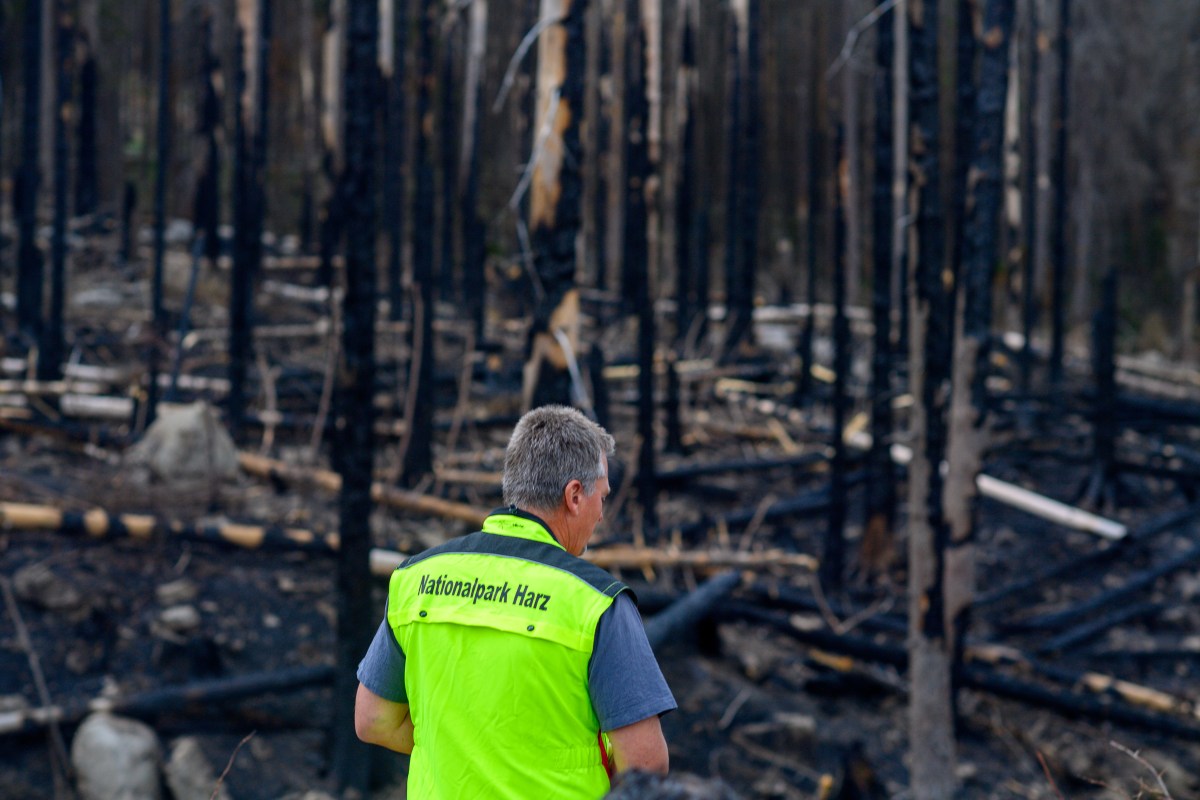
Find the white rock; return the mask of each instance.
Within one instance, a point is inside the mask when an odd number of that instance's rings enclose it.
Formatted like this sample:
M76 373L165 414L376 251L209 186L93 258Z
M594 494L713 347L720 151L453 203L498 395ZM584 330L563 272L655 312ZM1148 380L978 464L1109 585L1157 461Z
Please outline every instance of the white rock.
M227 480L237 476L238 466L236 447L211 406L201 401L185 405L163 403L158 406L158 415L141 440L128 451L127 459L131 465L145 464L159 478L168 483L176 483L207 479Z
M88 717L79 728L72 743L71 760L77 774L77 784L80 800L161 800L160 775L161 748L153 730L141 722L104 713L96 713Z

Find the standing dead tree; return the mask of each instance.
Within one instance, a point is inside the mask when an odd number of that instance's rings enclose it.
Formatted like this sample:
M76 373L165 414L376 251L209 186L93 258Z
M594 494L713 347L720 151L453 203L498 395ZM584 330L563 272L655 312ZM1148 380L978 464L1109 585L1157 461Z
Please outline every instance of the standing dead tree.
M44 275L42 256L36 241L37 211L40 176L39 166L40 104L42 89L42 57L41 50L42 0L29 0L25 3L23 49L24 96L22 118L21 158L14 191L14 207L18 229L17 326L26 346L34 346L40 338Z
M157 161L155 175L155 215L153 233L153 259L151 300L152 322L152 335L148 352L148 369L149 377L146 393L147 412L145 416L147 424L155 419L159 391L158 378L161 353L166 340L167 322L163 300L167 181L171 148L171 94L170 90L171 46L171 0L159 0L159 60L157 126L156 132L157 148Z
M68 121L72 115L71 108L72 103L74 18L68 3L57 0L55 10L55 100L57 111L53 118L54 163L53 180L53 223L51 249L50 297L40 343L37 364L37 375L40 380L53 380L60 377L64 346L64 305L67 247L66 248L69 150L68 145Z
M584 22L587 0L541 0L540 20L558 20L543 31L539 40L535 134L530 187L529 230L534 262L533 267L536 298L525 363L523 396L525 407L571 402L569 366L578 353L580 320L579 292L575 282L575 238L580 226L582 184L580 167L581 117L584 106L585 48Z
M949 467L945 481L944 514L951 533L943 564L944 575L946 632L950 639L956 673L960 668L970 603L974 594L975 532L978 510L977 481L989 439L986 380L990 355L993 270L997 261L1003 185L1002 162L1004 117L1014 0L988 0L980 34L981 58L972 135L969 192L965 205L966 215L961 238L963 258L955 326L954 361L947 453Z
M951 655L944 614L943 559L947 542L947 528L942 509L943 483L939 468L945 451L951 328L951 296L943 280L944 258L943 212L939 191L938 23L939 3L925 2L910 6L912 157L912 190L917 193L916 233L918 241L910 271L910 383L916 401L912 410L911 435L914 445L909 474L909 651L911 690L909 707L910 787L914 797L923 800L949 800L956 794L955 751L951 697Z
M337 401L339 422L333 442L342 482L339 505L340 553L338 571L338 663L333 741L333 769L341 786L366 793L369 760L353 732L355 665L369 643L371 610L369 567L371 493L374 456L373 401L375 378L376 234L376 172L375 128L378 88L377 56L378 10L377 0L349 0L345 81L345 158L341 194L350 206L346 219L346 256L342 368L338 371Z

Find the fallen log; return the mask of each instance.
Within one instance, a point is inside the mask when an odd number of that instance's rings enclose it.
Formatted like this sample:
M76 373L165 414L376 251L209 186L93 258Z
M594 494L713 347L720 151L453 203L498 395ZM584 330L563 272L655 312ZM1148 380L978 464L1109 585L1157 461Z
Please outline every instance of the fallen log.
M330 553L337 551L339 542L337 533L320 534L304 529L234 523L204 524L200 525L144 514L113 514L97 508L86 511L67 511L52 506L0 502L0 529L25 530L47 530L99 539L121 537L145 540L158 536L169 536L196 541L233 545L248 549L271 548L288 548Z
M1193 741L1200 741L1200 718L1194 703L1154 689L1093 672L1075 672L1042 664L1011 648L1000 646L976 645L967 647L967 659L961 674L962 686L1033 704L1069 715L1136 726ZM785 613L765 610L751 604L731 601L722 605L717 614L731 620L743 619L774 628L805 644L824 650L891 665L903 670L907 670L908 654L903 645L883 643L869 638L798 625ZM1068 689L1045 686L1004 675L994 665L1014 667L1069 685ZM1087 689L1088 695L1073 688Z
M1159 564L1136 573L1120 585L1102 592L1072 606L1042 615L1012 622L1005 627L1010 630L1025 631L1050 630L1058 628L1095 613L1104 607L1124 599L1150 586L1159 579L1200 559L1200 544Z
M647 638L652 648L658 648L697 624L699 620L708 615L714 605L732 591L740 581L739 572L729 571L720 574L712 578L693 591L673 603L661 612L646 620L645 627Z
M181 686L164 687L123 697L99 697L82 703L23 709L0 712L0 734L19 733L35 730L57 723L76 723L92 712L105 712L144 719L167 713L177 713L269 693L291 691L332 682L336 670L331 664L283 669L278 671L251 673L228 678L201 681Z
M450 501L410 491L398 489L377 482L372 484L371 495L375 502L394 508L463 521L478 529L489 512L467 504ZM339 474L331 470L295 467L284 462L240 451L238 458L241 467L246 473L276 481L314 486L336 494L341 490L342 480Z
M695 478L730 472L741 472L776 469L786 467L809 467L827 463L830 455L823 451L803 453L797 455L773 458L751 459L738 459L718 462L702 463L686 463L673 468L664 468L656 472L656 481L663 485L679 483Z
M1144 602L1120 607L1097 619L1087 621L1082 624L1063 632L1037 647L1035 652L1040 655L1060 652L1097 638L1118 625L1162 610L1163 604L1155 602Z
M615 545L586 551L582 558L607 569L651 567L682 567L696 569L762 569L772 567L795 569L815 570L819 562L812 556L778 550L754 551L708 550L688 551L627 545ZM371 573L377 576L387 576L407 558L408 554L397 551L375 548L370 553Z
M1088 569L1099 565L1123 554L1127 555L1132 552L1131 548L1144 546L1149 538L1177 527L1200 515L1200 503L1156 516L1134 528L1127 537L1117 541L1110 547L1090 551L1075 559L1027 574L1011 583L976 597L973 605L977 607L992 604L1047 581L1067 575L1076 577L1087 574Z

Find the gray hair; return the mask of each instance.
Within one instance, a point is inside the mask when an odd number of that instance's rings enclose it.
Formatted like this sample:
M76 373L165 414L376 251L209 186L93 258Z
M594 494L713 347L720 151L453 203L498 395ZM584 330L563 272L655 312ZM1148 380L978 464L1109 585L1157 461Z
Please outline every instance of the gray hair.
M570 481L577 479L583 484L585 494L592 495L596 482L605 475L603 459L615 452L615 440L606 430L573 407L550 405L531 410L518 421L506 449L502 484L504 503L532 511L552 511L561 502L563 490Z

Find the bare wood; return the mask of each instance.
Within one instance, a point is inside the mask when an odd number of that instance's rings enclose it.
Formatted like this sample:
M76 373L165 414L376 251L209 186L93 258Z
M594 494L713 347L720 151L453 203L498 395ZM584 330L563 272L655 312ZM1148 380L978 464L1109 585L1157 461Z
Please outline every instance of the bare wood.
M628 545L615 545L585 552L583 559L607 569L650 567L684 567L701 570L744 569L764 569L773 568L816 570L818 562L812 556L775 549L749 552L713 549L692 551L683 551L671 548L666 549ZM374 575L387 575L402 563L407 556L401 552L374 548L371 553L371 570Z
M441 499L411 491L396 489L377 482L372 485L371 494L373 500L387 506L462 521L478 527L489 512L470 505ZM239 466L249 474L316 486L332 493L340 492L341 486L341 476L330 470L296 467L277 460L243 452L239 456Z

